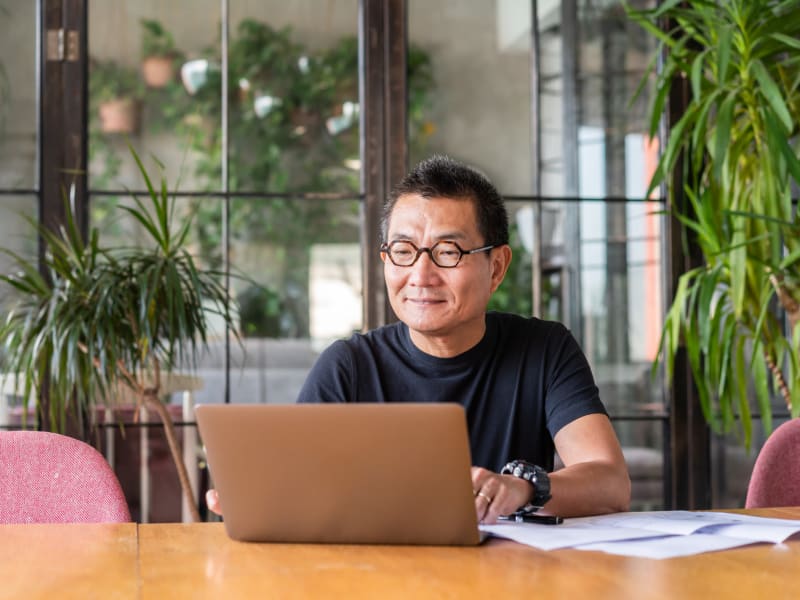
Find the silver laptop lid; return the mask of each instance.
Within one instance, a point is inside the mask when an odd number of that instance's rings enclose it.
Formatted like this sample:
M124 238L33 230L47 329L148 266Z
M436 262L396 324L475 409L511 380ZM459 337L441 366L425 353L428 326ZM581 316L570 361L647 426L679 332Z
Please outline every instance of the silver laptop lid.
M247 541L465 545L480 543L470 476L470 457L464 409L458 404L365 404L227 405L201 405L196 408L199 430L206 448L210 472L219 496L227 533L234 539Z

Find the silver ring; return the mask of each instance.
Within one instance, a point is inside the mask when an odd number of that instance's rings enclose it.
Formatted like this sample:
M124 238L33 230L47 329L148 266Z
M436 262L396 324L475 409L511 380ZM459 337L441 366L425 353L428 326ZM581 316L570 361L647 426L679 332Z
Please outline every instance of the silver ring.
M487 505L492 503L493 498L485 494L481 491L478 491L476 495L477 496L479 496L483 498L487 501Z

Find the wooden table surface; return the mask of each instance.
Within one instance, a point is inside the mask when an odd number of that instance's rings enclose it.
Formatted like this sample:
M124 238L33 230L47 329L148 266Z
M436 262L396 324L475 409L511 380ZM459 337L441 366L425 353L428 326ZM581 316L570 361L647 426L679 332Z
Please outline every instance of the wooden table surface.
M137 525L133 523L120 524L46 524L0 525L0 598L27 599L31 598L86 599L136 598L138 593L137 538Z
M229 540L221 523L175 524L75 525L0 525L0 598L215 598L424 598L538 598L691 599L716 600L722 598L762 599L800 598L800 540L778 545L760 544L724 551L664 560L642 559L575 550L542 551L505 540L491 539L480 547L440 547L276 544L250 544ZM800 508L746 511L764 516L800 519Z
M583 598L690 599L715 600L721 598L800 598L800 540L780 545L761 544L719 552L662 560L643 559L576 550L542 551L505 540L491 539L479 547L436 547L265 544L238 543L228 539L221 524L140 525L140 558L143 598L224 598L267 597L294 598L474 598L485 600L500 598ZM800 518L800 509L775 509L756 513L783 518Z

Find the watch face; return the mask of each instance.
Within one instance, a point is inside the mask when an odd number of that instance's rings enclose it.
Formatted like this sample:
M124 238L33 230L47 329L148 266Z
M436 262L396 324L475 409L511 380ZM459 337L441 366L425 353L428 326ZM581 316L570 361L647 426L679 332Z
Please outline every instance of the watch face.
M501 474L510 474L514 476L530 482L534 485L534 496L530 503L521 508L522 512L535 512L538 510L551 499L549 475L546 470L539 466L522 460L515 460L506 464L501 471Z

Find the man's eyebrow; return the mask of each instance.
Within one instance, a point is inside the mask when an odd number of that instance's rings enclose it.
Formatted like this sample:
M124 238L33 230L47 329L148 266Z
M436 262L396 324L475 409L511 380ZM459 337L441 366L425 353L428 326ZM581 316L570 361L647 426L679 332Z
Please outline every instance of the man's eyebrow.
M458 231L451 231L438 234L433 238L437 241L452 240L463 240L467 238L466 232ZM414 236L401 231L402 232L397 232L390 236L389 241L395 241L397 240L412 241Z
M435 238L437 241L446 240L462 240L467 238L466 233L459 231L453 232L448 232L437 235Z

